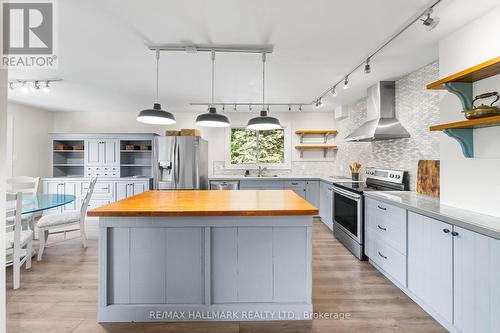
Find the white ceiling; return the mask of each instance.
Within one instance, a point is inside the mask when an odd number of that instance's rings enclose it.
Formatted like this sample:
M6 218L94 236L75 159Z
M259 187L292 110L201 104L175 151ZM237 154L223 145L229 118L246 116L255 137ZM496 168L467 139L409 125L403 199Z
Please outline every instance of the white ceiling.
M152 106L154 95L154 53L145 46L154 43L237 44L272 44L275 52L268 57L266 90L267 102L299 103L309 102L348 72L412 16L427 4L428 0L213 0L152 0L148 1L114 0L58 0L59 22L59 66L57 70L22 71L9 70L9 78L39 79L57 77L65 80L55 84L50 94L22 93L18 90L9 92L9 100L59 111L135 111ZM342 90L337 98L328 100L322 110L331 110L334 104L351 102L363 96L367 87L378 80L395 79L436 59L438 52L437 41L499 4L500 0L441 0L434 13L442 19L436 30L427 33L419 23L415 25L372 61L372 73L368 75L358 72L350 76L351 88L346 91ZM208 102L210 94L210 57L208 53L189 54L179 52L175 53L162 53L160 65L160 100L163 106L173 112L190 111L201 111L204 107L190 107L189 102ZM216 61L216 102L259 102L261 98L261 58L255 54L218 54Z

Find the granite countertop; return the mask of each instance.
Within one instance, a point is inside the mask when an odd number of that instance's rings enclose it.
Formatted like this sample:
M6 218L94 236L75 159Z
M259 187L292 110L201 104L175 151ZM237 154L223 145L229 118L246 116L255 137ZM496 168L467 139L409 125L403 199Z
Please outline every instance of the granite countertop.
M500 239L500 217L493 216L462 209L452 206L441 204L439 199L424 195L411 191L373 191L364 193L365 196L371 198L383 201L432 218L488 236L493 238Z

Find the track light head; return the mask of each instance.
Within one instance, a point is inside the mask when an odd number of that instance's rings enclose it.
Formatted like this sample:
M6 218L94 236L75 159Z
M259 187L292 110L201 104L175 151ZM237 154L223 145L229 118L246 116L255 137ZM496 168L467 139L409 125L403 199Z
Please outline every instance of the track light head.
M298 108L299 111L302 111L302 106L301 104Z
M364 72L365 74L369 74L371 73L370 58L367 58L364 68Z
M346 76L344 81L344 85L343 87L344 89L348 89L349 87L349 85L348 76Z
M15 89L14 84L14 82L9 82L9 88L10 90L14 90Z
M331 93L334 98L335 97L337 96L336 85L332 88Z
M50 91L50 85L49 87L50 82L49 81L45 81L45 87L44 85L43 90L45 93L49 93Z
M28 91L28 87L26 85L26 81L22 81L20 88L20 91L24 93L27 93Z
M237 106L235 103L233 109L235 111L237 111Z
M425 14L427 18L421 19L423 25L427 31L430 31L437 27L438 23L439 25L440 19L437 17L431 18L431 13L432 15L433 9L431 8L429 8Z

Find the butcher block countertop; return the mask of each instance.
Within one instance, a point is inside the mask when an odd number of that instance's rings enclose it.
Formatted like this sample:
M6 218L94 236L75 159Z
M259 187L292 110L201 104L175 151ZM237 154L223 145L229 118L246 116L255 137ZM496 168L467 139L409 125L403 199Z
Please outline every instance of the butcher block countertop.
M101 217L133 217L142 216L146 217L181 216L257 216L292 215L317 215L319 210L291 190L237 190L233 191L199 190L153 190L94 209L88 212L88 216Z

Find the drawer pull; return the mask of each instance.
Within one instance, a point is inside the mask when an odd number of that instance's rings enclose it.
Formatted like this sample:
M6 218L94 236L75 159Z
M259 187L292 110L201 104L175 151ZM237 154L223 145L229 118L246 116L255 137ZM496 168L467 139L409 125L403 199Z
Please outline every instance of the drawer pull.
M378 252L379 256L383 258L383 259L387 259L387 256L384 256L379 250Z
M454 237L459 235L459 233L455 231L451 232L451 235L454 236Z
M442 232L446 233L450 233L450 230L446 228L442 230L444 231Z
M387 228L385 228L379 225L377 225L380 230L387 231Z
M293 182L290 184L294 185L298 185L298 183L297 182Z
M383 207L379 205L377 205L378 208L385 211L388 209L385 207Z

